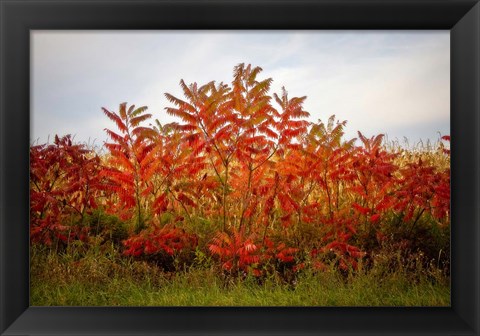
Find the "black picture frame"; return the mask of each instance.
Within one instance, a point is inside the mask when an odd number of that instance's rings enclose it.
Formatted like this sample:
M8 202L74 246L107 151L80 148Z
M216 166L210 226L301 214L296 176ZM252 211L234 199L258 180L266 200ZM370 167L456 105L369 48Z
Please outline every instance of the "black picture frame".
M479 182L480 154L480 3L472 0L328 0L259 0L255 1L181 0L97 0L0 0L1 45L0 84L0 334L5 335L136 335L143 334L168 335L308 335L479 335L480 274L480 221ZM451 148L452 256L451 307L437 308L327 308L323 307L299 308L275 307L270 308L170 307L147 308L29 307L29 238L28 234L29 210L29 177L30 31L35 29L449 29L451 36Z

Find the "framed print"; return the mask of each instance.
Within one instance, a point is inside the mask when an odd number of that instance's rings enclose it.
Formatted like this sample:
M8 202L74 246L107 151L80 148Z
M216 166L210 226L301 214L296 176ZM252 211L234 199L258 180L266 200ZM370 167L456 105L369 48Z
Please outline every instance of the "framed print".
M244 2L236 1L17 1L1 0L1 262L0 331L6 335L45 334L451 334L474 335L479 334L479 223L478 200L480 9L478 1L387 1L383 2L273 1Z

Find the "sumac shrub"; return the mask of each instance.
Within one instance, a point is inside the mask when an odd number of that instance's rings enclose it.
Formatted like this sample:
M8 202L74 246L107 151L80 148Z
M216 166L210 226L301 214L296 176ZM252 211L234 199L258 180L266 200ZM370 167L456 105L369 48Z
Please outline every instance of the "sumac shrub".
M87 149L83 144L74 144L70 135L59 138L55 136L54 144L30 146L30 235L32 243L51 245L55 242L65 244L72 240L77 239L85 240L89 229L83 225L86 216L98 207L98 200L102 190L102 181L98 174L101 168L100 159L94 151Z
M203 84L180 82L182 98L165 93L168 103L164 111L177 120L165 125L154 119L145 106L120 104L118 111L102 110L115 128L105 130L109 139L104 145L104 154L99 155L82 145L74 144L70 136L56 138L52 145L30 146L31 241L47 245L64 245L73 240L108 242L127 256L156 264L163 270L175 271L195 260L195 254L209 257L221 274L239 279L249 274L261 279L274 274L288 281L300 270L308 268L318 273L329 268L352 275L360 266L368 272L385 259L386 268L399 267L410 258L409 254L420 254L427 264L435 263L439 268L448 268L450 227L450 136L442 136L438 146L413 149L388 146L383 134L367 136L358 131L358 138L344 139L347 121L339 121L333 116L323 121L311 122L304 106L307 97L290 97L284 87L279 94L271 92L273 78L261 78L262 68L241 63L234 67L232 82L228 84L213 81Z
M184 265L192 263L195 256L195 249L198 243L197 235L188 233L183 229L173 226L156 227L152 225L147 229L143 230L139 233L130 237L123 242L125 248L123 254L126 256L130 256L155 263L160 267L167 271L173 271Z
M218 258L221 264L222 270L234 277L250 274L257 277L273 273L277 273L284 276L288 270L292 270L296 264L296 254L298 249L286 246L284 243L275 243L267 237L262 240L253 234L246 236L243 231L234 231L230 233L220 232L214 237L209 245L209 249L212 255Z

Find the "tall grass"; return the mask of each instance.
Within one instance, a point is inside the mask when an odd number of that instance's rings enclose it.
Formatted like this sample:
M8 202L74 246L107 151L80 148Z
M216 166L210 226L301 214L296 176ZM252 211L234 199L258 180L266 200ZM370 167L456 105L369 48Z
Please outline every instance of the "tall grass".
M236 279L231 279L220 274L212 268L191 267L175 273L166 273L147 263L117 257L113 251L89 251L87 255L77 260L72 253L55 254L46 250L34 249L32 253L31 282L31 305L36 306L448 306L450 302L449 280L440 273L429 270L420 270L414 280L408 271L400 269L380 275L379 269L360 270L355 274L341 274L331 269L316 273L307 272L300 274L294 281L287 283L274 276L259 279L252 276Z

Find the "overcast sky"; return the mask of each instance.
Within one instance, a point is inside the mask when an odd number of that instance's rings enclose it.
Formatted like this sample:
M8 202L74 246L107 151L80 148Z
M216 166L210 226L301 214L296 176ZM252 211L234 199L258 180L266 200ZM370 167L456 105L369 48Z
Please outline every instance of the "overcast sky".
M164 108L169 105L164 97L165 91L182 98L179 81L204 83L213 80L231 83L234 66L241 62L263 67L258 79L273 78L272 92L279 93L282 86L286 88L290 97L306 95L305 109L311 114L310 121L325 120L334 113L339 120L347 120L346 138L356 137L358 129L368 137L381 133L387 134L389 139L408 139L411 144L423 140L436 141L440 135L450 134L450 31L212 31L135 31L129 32L111 31L33 31L31 37L32 106L31 117L31 142L45 143L55 135L73 134L78 142L91 141L100 146L106 139L104 128L115 128L101 111L101 107L116 111L122 102L138 106L147 105L154 118L167 122L177 120L165 114Z

